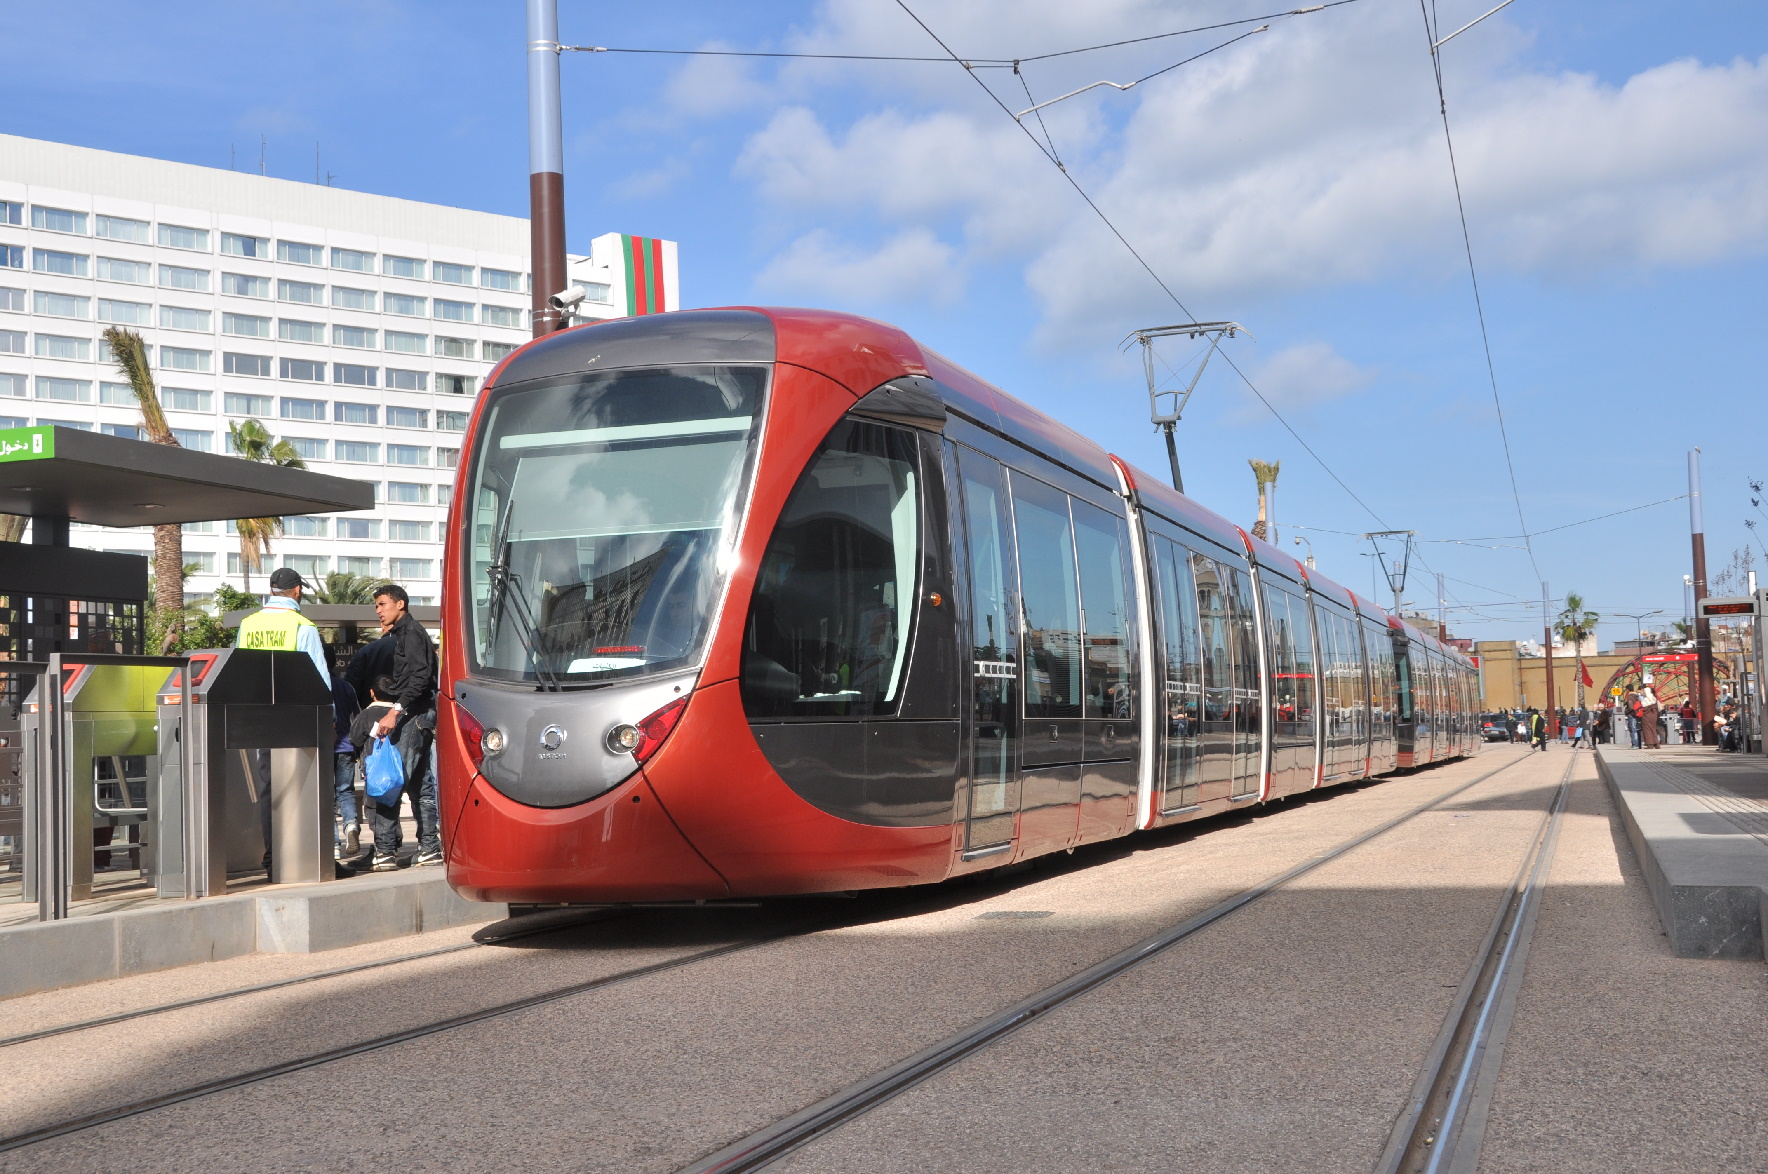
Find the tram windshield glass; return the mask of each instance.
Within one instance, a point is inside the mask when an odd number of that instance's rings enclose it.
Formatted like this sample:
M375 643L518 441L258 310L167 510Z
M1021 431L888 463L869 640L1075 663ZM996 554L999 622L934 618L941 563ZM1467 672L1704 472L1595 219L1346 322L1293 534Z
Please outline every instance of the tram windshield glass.
M469 651L478 672L496 678L552 685L634 677L690 666L697 660L720 591L744 503L758 441L768 368L707 365L604 372L519 389L493 399L475 445L466 575L470 592Z

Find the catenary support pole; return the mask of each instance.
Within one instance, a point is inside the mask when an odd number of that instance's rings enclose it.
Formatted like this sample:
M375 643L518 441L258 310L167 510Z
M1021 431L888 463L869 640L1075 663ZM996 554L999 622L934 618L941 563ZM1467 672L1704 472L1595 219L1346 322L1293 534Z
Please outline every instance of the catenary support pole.
M1688 452L1688 472L1691 530L1693 589L1697 604L1697 613L1694 630L1697 658L1697 707L1700 714L1702 744L1716 745L1718 741L1715 724L1715 697L1710 622L1698 614L1698 600L1708 595L1703 512L1700 481L1700 448Z
M1550 737L1558 737L1558 723L1556 713L1553 668L1552 638L1548 581L1542 581L1543 625L1543 648L1545 659L1545 706L1544 713L1547 723L1547 732Z
M549 307L547 298L567 288L563 197L562 124L558 35L557 0L527 0L527 58L529 109L532 297L532 334L538 337L560 328L561 313Z

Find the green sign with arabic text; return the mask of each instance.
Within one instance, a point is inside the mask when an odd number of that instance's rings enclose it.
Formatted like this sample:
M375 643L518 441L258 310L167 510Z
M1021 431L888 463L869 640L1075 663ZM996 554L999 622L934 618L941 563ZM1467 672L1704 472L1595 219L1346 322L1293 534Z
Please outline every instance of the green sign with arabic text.
M54 429L50 426L0 429L0 462L8 462L49 458L54 457Z

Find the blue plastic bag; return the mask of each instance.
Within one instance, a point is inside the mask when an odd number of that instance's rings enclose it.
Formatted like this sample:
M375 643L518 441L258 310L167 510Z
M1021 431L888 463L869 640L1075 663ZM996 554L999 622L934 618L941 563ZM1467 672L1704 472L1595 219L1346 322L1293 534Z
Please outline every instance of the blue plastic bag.
M385 804L390 800L395 801L405 782L403 759L397 746L388 737L375 737L365 763L365 787L367 795Z

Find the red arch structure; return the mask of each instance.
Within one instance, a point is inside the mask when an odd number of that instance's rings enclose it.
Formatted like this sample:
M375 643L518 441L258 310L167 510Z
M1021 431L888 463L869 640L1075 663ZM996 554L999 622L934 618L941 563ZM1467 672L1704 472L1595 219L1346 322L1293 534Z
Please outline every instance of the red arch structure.
M1697 654L1690 652L1655 652L1639 654L1615 671L1606 682L1599 696L1602 700L1613 700L1613 688L1619 687L1623 694L1639 687L1646 673L1650 674L1661 708L1666 710L1678 708L1694 695ZM1716 686L1731 677L1730 667L1722 660L1715 658L1713 665Z

